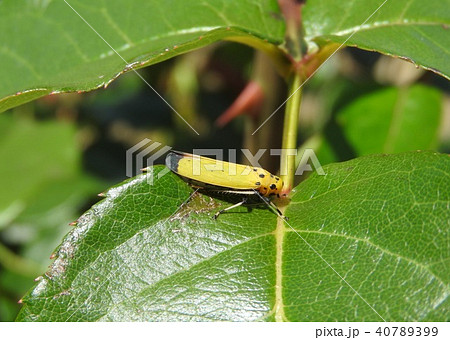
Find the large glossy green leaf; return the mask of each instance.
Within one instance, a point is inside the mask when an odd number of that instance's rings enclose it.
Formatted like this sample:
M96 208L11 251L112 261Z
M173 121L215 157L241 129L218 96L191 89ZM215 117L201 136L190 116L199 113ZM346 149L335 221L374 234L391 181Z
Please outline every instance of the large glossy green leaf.
M0 2L0 60L2 74L0 85L0 112L12 107L53 92L68 91L84 91L105 86L124 71L156 63L222 39L236 39L265 49L283 41L284 23L280 17L276 0L243 0L161 1L157 0L109 1L70 0L60 1L4 0Z
M149 172L108 190L105 199L83 215L56 252L55 262L32 291L27 294L18 320L28 321L133 320L172 321L205 320L378 321L447 320L449 304L449 238L450 162L449 156L426 152L416 152L387 156L370 156L324 167L325 176L312 175L296 188L286 214L291 219L283 225L270 210L261 207L248 211L243 207L221 215L217 221L212 218L216 211L231 203L196 193L183 181L171 173L158 178L165 167L155 166Z
M450 79L450 52L448 48L450 44L450 35L448 29L450 22L450 0L430 0L426 2L419 0L349 0L345 1L337 0L308 0L302 13L307 41L310 45L314 43L319 45L334 42L369 50L374 50L382 53L407 59L418 65L434 71Z
M409 88L389 88L374 92L357 99L339 112L337 118L342 127L345 136L358 155L364 155L376 153L394 153L417 150L433 150L437 148L442 109L442 96L438 90L421 85L417 85Z

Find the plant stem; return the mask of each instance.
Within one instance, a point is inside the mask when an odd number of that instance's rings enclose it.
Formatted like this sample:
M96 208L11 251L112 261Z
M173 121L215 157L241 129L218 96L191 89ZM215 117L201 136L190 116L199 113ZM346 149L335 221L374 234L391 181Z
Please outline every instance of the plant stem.
M299 73L294 71L291 75L288 82L289 92L288 100L286 104L285 117L283 130L280 175L284 182L284 192L289 192L292 188L294 183L295 165L295 152L297 145L298 122L301 100L301 89L300 89L302 78Z
M286 104L285 117L283 132L281 157L280 176L284 182L283 192L287 193L292 189L294 181L295 167L295 153L291 151L296 151L298 125L299 113L301 101L301 89L300 89L302 78L298 72L293 72L290 77L288 82L289 90L289 96ZM275 233L277 254L276 259L276 275L274 316L276 322L286 321L286 317L284 313L283 290L283 277L282 270L284 238L286 234L285 220L279 217L277 220L277 225ZM284 213L286 205L282 205L279 209Z

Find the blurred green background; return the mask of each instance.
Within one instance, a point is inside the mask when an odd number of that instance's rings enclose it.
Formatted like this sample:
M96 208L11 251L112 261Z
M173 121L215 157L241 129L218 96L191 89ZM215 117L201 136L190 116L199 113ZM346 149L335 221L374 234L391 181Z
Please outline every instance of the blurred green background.
M69 224L99 199L97 194L126 178L126 150L145 138L170 146L177 150L191 152L193 148L218 148L229 149L280 148L283 110L278 111L260 134L253 138L248 137L256 125L253 119L245 115L238 117L221 129L214 122L231 104L251 79L263 79L263 88L268 89L260 115L267 116L286 99L286 90L282 80L275 74L272 65L251 48L233 43L219 43L138 71L200 133L198 137L133 71L121 76L106 89L91 92L49 96L0 114L0 159L2 163L0 181L0 321L13 321L20 307L18 301L34 284L34 279L46 271L52 252L70 228ZM369 52L348 48L333 56L304 87L299 129L299 149L314 148L321 164L341 161L372 153L392 153L421 149L450 152L450 121L448 81L432 73L417 68L406 62ZM278 159L264 157L262 165L274 173L278 167ZM238 151L238 162L246 162L240 156ZM157 163L163 163L163 156Z

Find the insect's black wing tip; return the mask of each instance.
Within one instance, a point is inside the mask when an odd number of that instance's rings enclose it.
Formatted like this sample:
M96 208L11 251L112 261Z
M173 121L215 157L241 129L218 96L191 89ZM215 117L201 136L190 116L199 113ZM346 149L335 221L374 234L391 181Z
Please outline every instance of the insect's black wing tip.
M182 160L183 156L178 153L174 152L169 152L166 157L165 162L166 166L171 170L175 172L178 172L178 164L181 158Z

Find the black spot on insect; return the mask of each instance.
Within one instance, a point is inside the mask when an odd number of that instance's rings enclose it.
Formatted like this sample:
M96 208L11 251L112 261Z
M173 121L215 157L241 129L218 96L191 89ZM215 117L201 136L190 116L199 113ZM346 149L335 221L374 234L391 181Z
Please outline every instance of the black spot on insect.
M276 179L274 180L279 181L279 178L277 177L274 178Z
M259 181L255 183L255 185L260 186L261 185L261 181L260 183Z
M254 169L252 170L256 172L258 170L256 168L252 168Z
M271 178L275 178L274 177L271 173L270 176Z
M276 189L276 184L271 184L270 187L271 191L272 190Z
M259 174L259 175L260 178L264 178L266 176L263 174Z

